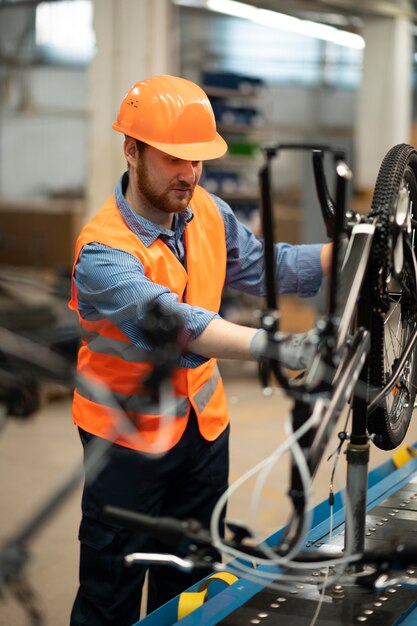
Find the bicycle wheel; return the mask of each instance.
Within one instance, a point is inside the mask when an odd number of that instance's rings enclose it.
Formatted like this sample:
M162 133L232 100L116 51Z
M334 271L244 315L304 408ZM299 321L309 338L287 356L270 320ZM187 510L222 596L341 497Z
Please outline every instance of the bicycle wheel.
M371 255L371 283L372 295L371 344L368 362L368 381L371 388L382 389L392 378L393 369L402 357L408 340L416 325L417 307L417 291L414 266L415 236L417 225L414 213L417 206L417 151L407 144L399 144L391 149L384 158L378 174L372 204L372 215L377 216L378 226ZM413 411L416 394L417 376L417 346L414 346L405 359L401 374L390 392L369 412L367 425L369 433L374 434L374 442L377 447L387 450L397 447L405 437Z

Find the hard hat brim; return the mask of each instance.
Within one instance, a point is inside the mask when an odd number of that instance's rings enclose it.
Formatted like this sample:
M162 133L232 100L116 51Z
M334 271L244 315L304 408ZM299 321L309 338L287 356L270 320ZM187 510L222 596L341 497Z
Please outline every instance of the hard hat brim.
M226 142L217 132L214 141L188 144L167 144L156 142L147 142L151 145L161 151L180 159L192 161L201 161L210 160L222 157L227 151L228 147Z
M215 137L212 141L206 142L201 142L182 144L170 144L152 141L146 139L128 131L116 122L111 126L114 130L118 131L145 143L165 153L180 159L194 161L201 161L210 160L222 157L227 151L228 147L226 142L217 131Z

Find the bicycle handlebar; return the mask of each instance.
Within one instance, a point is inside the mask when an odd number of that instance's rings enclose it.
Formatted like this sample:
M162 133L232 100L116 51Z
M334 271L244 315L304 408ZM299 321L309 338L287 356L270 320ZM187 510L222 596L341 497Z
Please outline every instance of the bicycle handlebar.
M113 506L105 506L104 513L106 519L149 533L152 537L166 544L183 544L185 539L201 546L213 547L212 538L208 530L203 527L198 521L193 519L181 520L169 517L162 517L158 518ZM401 539L393 539L380 542L375 548L366 550L356 558L352 556L352 563L366 565L383 566L383 569L403 569L417 562L417 543L407 543ZM345 555L338 550L321 549L319 548L302 551L291 560L294 562L307 564L322 561L324 565L329 561L335 561ZM226 546L239 549L250 557L260 557L265 558L265 553L261 548L244 545L239 541L233 540L223 540ZM189 569L189 560L185 556L181 566L186 564ZM271 549L279 556L279 546ZM242 534L243 537L250 536L250 532ZM175 559L166 558L174 564ZM162 559L151 557L153 561ZM144 558L150 556L145 553ZM207 560L203 561L207 567ZM163 555L167 558L171 555ZM196 566L198 561L194 561Z
M175 518L167 517L158 518L113 506L108 505L104 509L104 514L107 520L133 528L138 528L150 534L151 536L165 544L177 546L185 540L189 540L198 545L211 545L211 537L208 531L195 519L179 520Z

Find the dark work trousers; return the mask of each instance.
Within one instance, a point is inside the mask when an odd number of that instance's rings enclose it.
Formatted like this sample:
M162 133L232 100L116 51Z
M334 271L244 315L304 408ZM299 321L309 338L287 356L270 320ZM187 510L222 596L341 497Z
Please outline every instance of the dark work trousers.
M71 626L130 626L139 619L142 588L146 571L149 570L148 614L210 573L200 569L193 573L184 573L170 566L125 565L124 556L133 552L157 552L182 554L175 546L160 544L141 531L126 528L105 520L101 514L105 505L112 505L153 516L168 516L180 519L195 518L208 528L213 509L221 494L226 490L229 470L228 453L229 428L214 442L206 441L199 433L195 414L192 410L185 434L176 446L163 455L148 455L114 444L110 448L106 463L97 476L85 483L82 501L82 519L79 532L80 546L80 584L71 615ZM85 449L94 436L80 430L81 440ZM219 560L221 556L213 550L214 559Z

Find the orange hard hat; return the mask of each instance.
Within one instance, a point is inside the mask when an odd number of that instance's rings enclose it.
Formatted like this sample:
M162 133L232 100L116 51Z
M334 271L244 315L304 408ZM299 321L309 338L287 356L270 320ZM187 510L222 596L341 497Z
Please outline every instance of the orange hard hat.
M116 121L112 125L113 129L141 141L177 158L195 161L215 159L224 155L227 150L227 142L217 133L214 114L209 100L205 92L195 83L179 77L165 75L146 79L135 84L128 92L122 101Z

